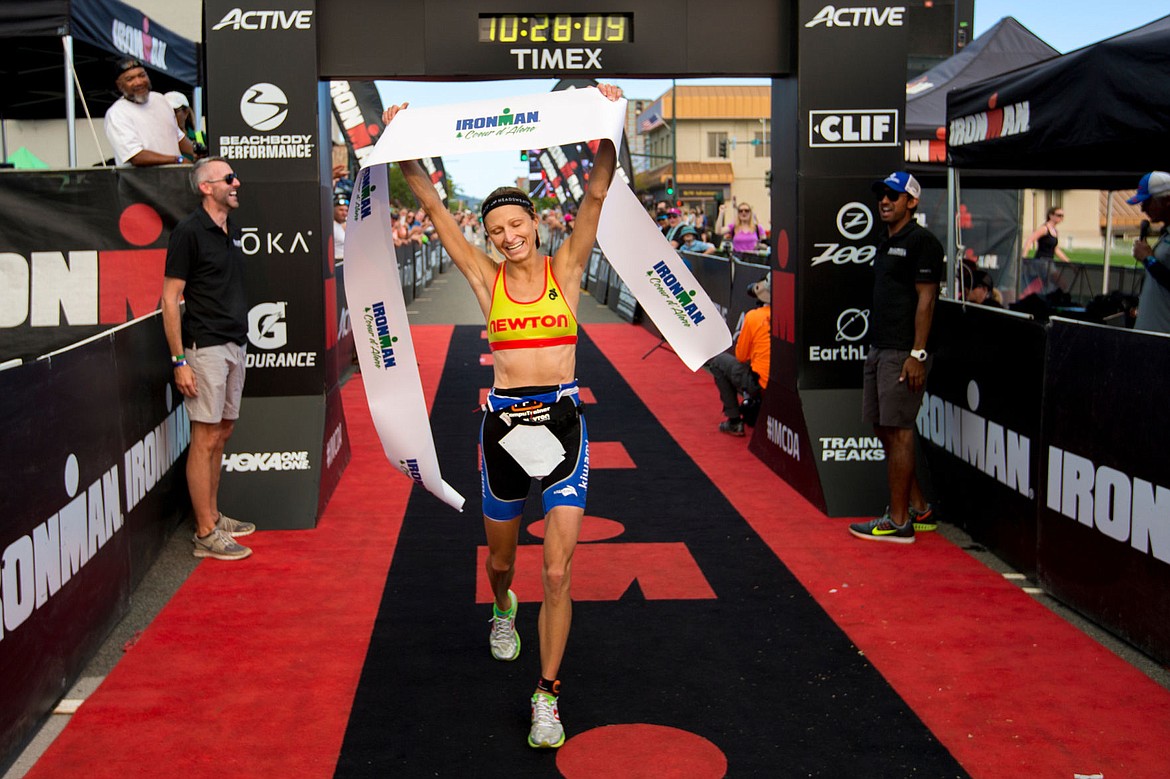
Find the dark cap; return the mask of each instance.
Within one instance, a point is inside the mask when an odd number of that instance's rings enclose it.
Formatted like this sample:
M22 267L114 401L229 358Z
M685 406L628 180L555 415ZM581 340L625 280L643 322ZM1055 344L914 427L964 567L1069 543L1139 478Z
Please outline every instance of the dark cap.
M115 80L127 71L139 68L144 68L143 63L138 59L131 57L128 57L117 60L114 66L114 76Z

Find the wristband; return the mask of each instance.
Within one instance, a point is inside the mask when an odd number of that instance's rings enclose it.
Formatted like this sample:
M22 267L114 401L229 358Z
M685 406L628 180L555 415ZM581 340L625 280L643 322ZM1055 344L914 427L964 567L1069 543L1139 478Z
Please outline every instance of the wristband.
M173 368L176 368L184 366L188 364L185 359L181 359L173 362Z
M178 363L185 360L185 354L179 354L177 355L172 355L171 357L172 363Z

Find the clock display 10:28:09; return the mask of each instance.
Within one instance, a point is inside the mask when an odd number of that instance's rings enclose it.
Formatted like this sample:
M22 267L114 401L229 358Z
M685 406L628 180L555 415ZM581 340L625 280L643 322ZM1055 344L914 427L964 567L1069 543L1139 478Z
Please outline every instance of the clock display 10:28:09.
M632 13L612 13L608 14L480 14L479 19L479 43L545 43L566 44L589 43L632 43Z

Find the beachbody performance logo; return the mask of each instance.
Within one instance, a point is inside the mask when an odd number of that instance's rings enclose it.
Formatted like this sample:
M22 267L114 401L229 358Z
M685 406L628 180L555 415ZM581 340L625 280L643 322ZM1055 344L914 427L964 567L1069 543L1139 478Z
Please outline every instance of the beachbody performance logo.
M539 111L521 111L513 113L510 108L504 107L499 115L484 116L456 119L455 138L480 138L533 132L536 124L540 123Z
M686 326L697 325L706 319L693 300L697 290L686 291L664 260L660 261L647 274L652 284L663 297L670 302L670 307L677 318Z
M935 395L925 393L916 421L919 434L941 448L1027 498L1035 497L1031 486L1030 455L1030 439L976 413L980 405L980 390L978 384L973 380L968 383L966 400L969 410Z
M220 155L227 159L308 159L313 156L315 145L310 134L263 134L265 135L219 136ZM240 115L242 120L257 132L266 133L281 126L288 116L288 98L279 86L264 81L252 85L245 90L240 101Z
M997 109L998 94L993 94L988 102L988 110L957 118L951 121L947 135L948 143L952 146L959 146L1027 133L1030 129L1030 101L1019 102Z
M396 366L396 360L394 350L394 344L398 341L398 337L390 334L388 321L384 302L380 301L373 304L365 309L365 319L370 349L376 368L388 369Z

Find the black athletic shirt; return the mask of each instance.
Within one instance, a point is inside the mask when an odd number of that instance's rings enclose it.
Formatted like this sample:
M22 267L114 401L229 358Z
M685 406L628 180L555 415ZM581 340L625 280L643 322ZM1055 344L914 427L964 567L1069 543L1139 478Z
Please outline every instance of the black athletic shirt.
M874 264L875 280L869 332L869 342L874 347L908 350L912 349L915 335L914 323L918 297L915 285L919 283L939 283L945 267L943 246L930 232L912 220L897 233L884 239L879 245Z
M1046 229L1045 233L1038 238L1036 242L1036 247L1035 258L1054 258L1058 240L1056 236L1052 235L1050 231Z
M165 276L185 280L184 296L186 305L182 321L183 346L210 346L231 342L242 344L246 343L248 309L245 295L243 269L245 259L241 245L241 231L228 219L228 234L215 223L201 206L178 223L171 234L166 259Z

